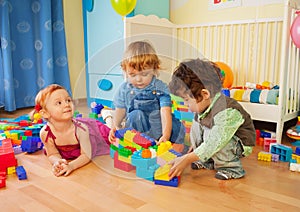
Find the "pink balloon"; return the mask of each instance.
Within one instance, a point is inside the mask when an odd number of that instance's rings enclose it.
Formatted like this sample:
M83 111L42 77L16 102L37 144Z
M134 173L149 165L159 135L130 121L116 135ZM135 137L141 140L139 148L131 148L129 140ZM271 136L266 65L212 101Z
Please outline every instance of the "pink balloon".
M298 15L294 20L291 27L290 31L291 37L294 43L297 48L300 48L300 16L298 11L297 13Z

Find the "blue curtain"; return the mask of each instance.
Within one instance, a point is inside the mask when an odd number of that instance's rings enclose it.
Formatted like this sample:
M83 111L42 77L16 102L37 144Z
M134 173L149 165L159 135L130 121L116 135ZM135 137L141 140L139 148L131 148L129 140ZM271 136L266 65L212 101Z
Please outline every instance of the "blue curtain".
M3 104L5 111L13 111L19 108L33 106L35 97L38 91L48 85L53 83L62 84L71 93L70 81L68 67L64 25L62 0L0 0L0 11L1 15L0 20L0 43L1 45L0 52L0 108Z

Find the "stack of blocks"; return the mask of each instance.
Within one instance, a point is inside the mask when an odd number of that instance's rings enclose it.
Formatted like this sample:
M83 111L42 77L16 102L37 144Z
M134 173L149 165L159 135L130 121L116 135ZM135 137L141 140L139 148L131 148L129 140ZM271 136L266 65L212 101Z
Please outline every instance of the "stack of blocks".
M17 165L17 161L15 157L14 151L12 145L12 143L10 139L2 139L4 140L0 140L0 172L6 172L9 167L14 167Z
M278 161L289 162L291 158L292 154L292 148L288 146L281 144L279 144L275 142L276 143L270 143L269 146L269 152L264 151L260 151L258 154L258 160L267 161L272 161L276 162Z
M43 145L39 137L39 133L43 123L39 122L35 123L30 121L28 115L25 115L13 120L9 119L0 119L0 167L0 188L6 186L6 175L13 174L17 174L19 180L27 179L26 171L23 166L17 166L17 160L14 156L22 152L32 153L37 151L43 148Z
M183 124L184 125L186 130L185 139L185 144L186 146L190 146L190 139L189 134L190 136L190 130L192 123L193 117L194 119L194 115L190 110L189 112L188 106L185 105L183 99L177 96L171 94L172 106L172 112L176 118L180 120Z
M265 161L271 162L269 161L278 162L279 160L279 155L270 153L271 152L260 151L258 154L258 160Z
M260 151L258 154L258 160L271 162L270 161L276 162L278 161L289 162L289 167L290 171L299 172L300 172L300 147L296 147L296 149L294 153L291 147L281 144L277 144L276 142L273 142L269 143L269 152L264 151Z
M264 146L264 150L266 151L270 151L268 150L269 146L268 144L276 142L276 133L271 131L265 130L256 130L256 145L260 146Z
M177 187L179 184L179 177L175 177L171 180L168 175L170 168L169 162L175 158L182 155L176 151L172 149L172 145L171 142L165 142L157 146L155 140L144 134L136 131L131 128L127 128L116 131L116 135L117 141L113 144L111 144L110 152L110 156L114 159L114 167L128 172L136 169L136 176L150 181L154 181L155 184Z
M300 147L296 147L296 149L294 153L292 154L290 162L290 169L291 171L300 172Z

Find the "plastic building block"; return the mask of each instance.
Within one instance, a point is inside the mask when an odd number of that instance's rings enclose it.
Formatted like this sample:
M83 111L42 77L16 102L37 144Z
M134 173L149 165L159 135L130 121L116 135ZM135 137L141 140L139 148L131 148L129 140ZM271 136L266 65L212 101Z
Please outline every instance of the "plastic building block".
M110 156L113 160L114 156L114 155L117 150L115 150L112 148L110 148Z
M118 157L118 152L115 152L114 157L114 167L122 170L128 172L136 169L135 168L135 167L130 164L119 160Z
M0 188L6 187L6 177L4 177L0 175Z
M180 182L180 177L174 177L174 178L168 181L160 180L158 180L154 179L154 183L157 185L170 186L174 187L178 187L178 186Z
M295 152L295 154L300 156L300 147L296 147Z
M137 133L133 138L133 142L144 148L149 148L152 144L152 142L146 137L142 135L144 134Z
M266 161L271 162L269 161L278 162L279 159L279 155L277 154L269 153L271 152L260 151L258 154L258 160L262 161Z
M172 146L171 142L167 141L168 142L164 142L160 144L157 150L157 154L158 156L166 152L172 148Z
M300 164L296 163L290 163L289 169L291 170L289 171L300 172Z
M272 161L277 162L279 161L279 155L277 154L272 154Z
M0 171L6 171L8 167L12 167L17 165L17 161L15 157L14 151L12 146L11 139L2 139L0 143Z
M121 156L123 155L118 154L118 160L121 161L125 162L129 164L131 164L131 156L127 157Z
M20 166L16 167L16 173L17 175L19 180L22 180L27 179L27 175L25 170L23 166Z
M155 164L154 165L147 167L149 168L140 167L136 167L136 176L142 178L147 179L145 180L153 181L154 179L154 175L155 171L159 168L159 165Z
M42 143L40 138L38 137L32 137L28 136L30 137L26 137L26 140L22 140L22 142L21 147L23 152L32 153L36 152L37 151L42 149L43 147L43 143Z
M21 145L17 145L13 147L14 153L15 155L18 154L22 153L22 150Z
M14 166L9 167L7 169L7 173L8 175L16 173L16 167Z
M96 104L92 109L91 107L92 113L99 114L101 113L101 110L105 107L101 104Z
M96 119L98 118L98 114L96 113L89 113L89 118Z
M139 151L134 152L132 156L131 157L131 161L132 165L136 166L137 167L142 167L146 169L150 168L148 167L155 165L153 164L157 164L156 161L158 159L154 158L142 158L141 154L141 150Z
M117 130L115 133L115 137L120 139L123 138L124 138L124 134L128 131L132 130L132 128L125 128L123 129Z
M154 175L154 179L156 180L160 180L169 181L170 179L168 175L171 167L172 166L168 164L164 164L166 165L159 167L156 171Z
M299 163L300 165L300 155L292 154L292 160L293 160L297 161L294 163Z
M292 149L291 147L280 144L277 144L273 143L271 144L270 145L270 152L274 154L278 154L279 155L279 159L280 161L289 162L291 158L292 153Z
M275 138L276 137L276 133L271 131L265 130L260 130L260 137L265 138Z
M267 162L271 161L271 153L263 152L262 151L258 153L258 158L256 159L263 161L269 161Z
M168 176L169 171L171 167L167 163L177 157L181 156L182 154L172 149L172 142L164 142L157 146L155 140L144 134L130 128L126 128L128 129L117 130L115 134L116 138L116 142L110 146L110 156L114 158L114 167L122 170L127 171L136 170L136 176L150 181L161 180L165 182L158 182L166 185L169 184L169 186L178 186L178 183L175 178L174 181L171 181ZM157 161L161 160L161 166Z
M263 145L264 151L265 151L269 152L270 148L270 144L272 143L276 143L276 139L274 138L269 138L265 137L264 140L264 147Z

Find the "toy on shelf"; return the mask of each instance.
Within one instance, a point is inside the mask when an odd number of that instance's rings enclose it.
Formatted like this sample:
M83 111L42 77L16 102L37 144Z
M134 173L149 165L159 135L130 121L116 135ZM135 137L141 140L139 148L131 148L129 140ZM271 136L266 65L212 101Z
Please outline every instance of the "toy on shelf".
M291 143L292 145L296 146L300 146L300 116L298 116L298 120L296 126L293 127L288 129L286 133L288 137L289 137L295 140L295 141Z
M128 172L134 170L136 171L136 176L147 180L152 181L156 184L161 185L177 187L180 181L178 177L170 179L168 175L170 168L169 162L175 158L181 156L181 154L173 149L172 143L168 141L164 142L157 146L156 141L152 138L131 128L127 128L125 129L117 130L115 134L117 141L113 144L111 144L110 151L110 155L114 160L114 167Z
M257 128L256 133L256 145L261 146L263 146L265 151L268 151L270 143L274 143L275 142L276 144L276 133L268 130L258 130Z

